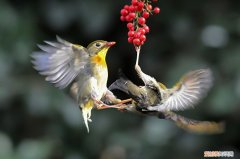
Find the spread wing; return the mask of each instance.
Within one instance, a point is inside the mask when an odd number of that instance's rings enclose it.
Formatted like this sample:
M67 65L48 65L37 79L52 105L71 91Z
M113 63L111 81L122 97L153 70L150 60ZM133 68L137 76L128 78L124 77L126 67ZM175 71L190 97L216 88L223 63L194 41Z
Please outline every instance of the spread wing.
M162 105L163 108L169 110L183 110L195 105L196 104L204 97L212 85L213 80L211 71L208 69L200 69L188 73L182 77L180 81L172 88L167 90L168 97L164 103Z
M86 70L88 66L89 56L85 48L81 46L72 44L71 43L64 40L57 36L57 42L52 42L46 41L44 42L48 45L38 45L39 47L42 51L36 52L35 51L32 55L33 60L32 61L34 67L41 75L45 75L46 77L46 81L48 81L52 83L57 87L61 89L62 89L68 86L74 79L80 73L86 71Z
M183 76L181 79L173 88L169 89L165 88L162 93L162 103L156 106L149 108L150 110L165 111L165 110L169 111L173 110L174 111L183 110L193 106L199 102L206 94L212 85L213 80L211 71L208 69L200 69L198 70L192 71Z

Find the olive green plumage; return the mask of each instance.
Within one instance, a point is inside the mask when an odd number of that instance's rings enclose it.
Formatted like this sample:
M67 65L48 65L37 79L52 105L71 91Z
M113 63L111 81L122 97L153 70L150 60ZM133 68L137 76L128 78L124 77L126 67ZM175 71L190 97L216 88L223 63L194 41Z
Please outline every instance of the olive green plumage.
M205 121L198 121L186 118L173 112L190 108L194 106L205 96L212 85L213 80L211 71L208 69L201 69L189 72L182 77L176 85L169 89L164 85L162 83L158 82L152 77L142 72L141 68L137 64L136 70L140 78L143 80L144 84L143 86L138 86L129 80L124 76L121 77L112 84L109 88L110 90L117 89L122 91L128 94L134 101L130 104L129 104L127 109L130 111L138 112L142 114L152 115L157 116L162 119L172 120L176 125L188 131L200 133L209 133L207 134L222 133L224 130L224 123L220 123Z
M34 68L42 75L46 76L46 81L48 81L58 88L62 89L70 86L70 93L76 101L82 111L84 122L89 132L88 121L91 121L91 110L100 103L101 99L108 94L113 98L113 96L107 88L108 71L106 62L105 60L107 52L110 47L116 43L114 42L109 42L102 40L98 40L91 43L86 48L80 45L73 44L62 39L57 36L57 41L53 42L45 41L46 45L38 45L42 51L34 52L32 56Z

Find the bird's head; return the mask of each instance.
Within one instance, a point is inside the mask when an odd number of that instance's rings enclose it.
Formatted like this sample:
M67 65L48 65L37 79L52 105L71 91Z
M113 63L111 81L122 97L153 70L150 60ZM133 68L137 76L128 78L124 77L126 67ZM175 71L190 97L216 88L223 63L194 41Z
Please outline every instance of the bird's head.
M91 56L100 55L104 57L105 58L107 52L110 47L116 44L116 42L109 42L102 40L97 40L91 43L87 46L87 49L90 55Z

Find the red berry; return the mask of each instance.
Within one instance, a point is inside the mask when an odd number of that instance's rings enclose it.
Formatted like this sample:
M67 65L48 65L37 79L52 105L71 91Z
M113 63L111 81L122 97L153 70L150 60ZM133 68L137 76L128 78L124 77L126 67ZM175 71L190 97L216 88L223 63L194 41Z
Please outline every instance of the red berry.
M149 4L148 6L147 4L147 8L150 12L152 9L152 5Z
M121 12L121 15L125 16L129 13L128 12L126 9L121 9L120 14Z
M144 2L138 2L138 11L142 11L142 10L144 6Z
M144 7L144 2L138 2L138 6L142 8Z
M129 12L134 12L135 11L135 7L132 5L130 5L129 8Z
M132 18L128 15L125 17L125 19L127 22L131 21Z
M138 31L139 32L143 35L147 32L142 28L139 28Z
M135 38L134 40L133 38L133 44L136 45L140 45L141 43L140 39L139 38Z
M134 33L134 38L140 38L141 34L141 32L138 32L138 31Z
M146 36L145 35L141 35L140 37L140 41L141 41L145 42L146 40Z
M133 31L134 31L134 27L130 27L132 28L128 28L128 30Z
M143 8L142 8L138 6L136 9L138 12L142 12Z
M150 30L149 28L146 24L143 28L147 34Z
M132 5L136 5L134 6L138 5L138 0L132 0L131 4L132 2Z
M134 10L137 11L138 11L138 6L136 6L138 5L134 6Z
M131 5L124 5L123 9L120 10L121 15L120 17L121 21L125 21L127 22L128 34L128 41L129 43L133 43L136 46L140 46L144 44L146 40L146 35L144 35L150 31L149 27L144 23L146 23L146 19L149 18L150 14L153 13L157 14L160 13L160 8L158 7L153 8L151 4L151 1L153 2L157 2L158 0L131 0Z
M126 6L125 4L124 9L129 10L129 6L127 4Z
M145 11L144 11L142 15L145 19L149 18L149 12Z
M135 35L134 31L129 31L128 34L129 37L133 37Z
M160 13L160 8L156 7L154 9L154 13L156 14Z
M130 28L127 28L131 31L134 31L134 26Z
M139 19L138 17L138 22L140 25L144 25L146 21L144 17L140 17Z
M129 37L128 40L129 43L132 43L133 42L133 38L131 37Z
M129 28L129 29L133 27L134 27L133 23L127 23L127 28Z
M132 12L133 13L129 13L129 15L131 18L135 18L136 16L136 14Z
M126 20L124 16L120 16L120 19L121 21L125 21Z

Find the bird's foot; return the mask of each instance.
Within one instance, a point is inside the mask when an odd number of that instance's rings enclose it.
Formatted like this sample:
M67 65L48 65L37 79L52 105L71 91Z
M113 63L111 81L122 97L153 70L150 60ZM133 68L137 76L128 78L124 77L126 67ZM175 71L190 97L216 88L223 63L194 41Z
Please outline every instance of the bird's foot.
M127 100L122 100L118 103L113 105L108 105L104 103L101 101L96 101L97 105L97 109L101 110L104 109L108 109L112 108L120 110L125 110L123 109L127 108L127 105L124 104L127 103L133 100L131 99L125 99Z
M105 104L103 105L98 105L97 108L99 110L108 109L112 108L115 109L122 110L126 108L127 108L127 106L122 104L110 105Z
M132 98L128 98L130 99L121 100L118 104L124 104L132 101Z

